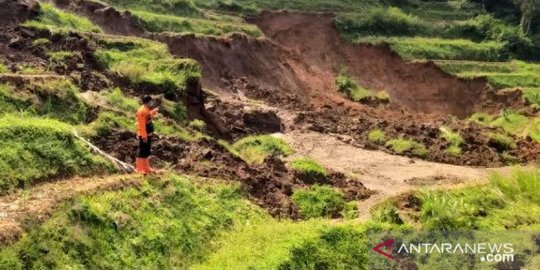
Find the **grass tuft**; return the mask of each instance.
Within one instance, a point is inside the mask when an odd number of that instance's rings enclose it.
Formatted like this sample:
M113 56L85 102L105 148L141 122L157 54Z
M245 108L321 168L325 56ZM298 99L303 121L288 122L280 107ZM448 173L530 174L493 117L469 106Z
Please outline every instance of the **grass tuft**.
M391 140L386 143L386 147L388 147L398 154L410 153L416 156L423 157L427 156L429 153L424 144L418 142L412 139L395 139Z
M231 151L239 156L247 162L251 164L259 164L263 163L265 159L269 156L288 156L294 152L292 148L283 140L269 135L260 135L258 136L250 136L240 139L229 148Z
M295 190L291 198L298 206L301 214L303 218L331 217L335 217L339 216L341 211L345 208L346 204L344 194L337 190L329 186L323 186L315 185L308 189Z

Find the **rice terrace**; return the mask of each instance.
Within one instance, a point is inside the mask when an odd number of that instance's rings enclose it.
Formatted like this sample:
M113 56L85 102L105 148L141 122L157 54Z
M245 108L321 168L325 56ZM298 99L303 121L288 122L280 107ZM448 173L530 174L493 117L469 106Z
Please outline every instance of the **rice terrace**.
M278 270L421 269L540 269L540 43L540 0L0 0L0 269L274 269Z

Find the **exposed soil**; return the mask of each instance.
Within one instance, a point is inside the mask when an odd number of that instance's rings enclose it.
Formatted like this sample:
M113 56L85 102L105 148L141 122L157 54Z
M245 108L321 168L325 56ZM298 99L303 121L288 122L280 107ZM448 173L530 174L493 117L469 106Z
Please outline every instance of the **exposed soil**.
M262 165L250 165L232 154L215 141L203 139L195 142L187 142L174 138L164 138L157 139L153 146L153 157L152 162L157 166L165 168L170 165L172 169L184 173L195 174L199 176L238 181L244 184L246 191L254 202L269 211L273 216L280 217L299 218L298 210L295 204L290 200L293 190L308 187L316 183L305 183L297 179L293 171L289 170L280 158L269 157ZM138 145L134 133L120 131L107 135L100 136L95 142L100 148L117 158L128 163L134 160ZM370 196L371 192L363 186L361 182L351 179L342 174L331 171L330 176L324 182L342 190L349 200L361 200Z
M352 174L360 180L366 188L376 193L366 200L359 202L360 219L368 219L372 208L389 197L393 197L411 192L420 188L453 188L468 185L484 183L491 172L498 172L505 173L509 170L505 168L493 169L475 168L442 164L413 159L387 154L383 152L366 150L352 146L337 139L335 137L314 132L307 132L296 131L280 136L291 144L296 151L297 156L309 156L315 159L328 168Z

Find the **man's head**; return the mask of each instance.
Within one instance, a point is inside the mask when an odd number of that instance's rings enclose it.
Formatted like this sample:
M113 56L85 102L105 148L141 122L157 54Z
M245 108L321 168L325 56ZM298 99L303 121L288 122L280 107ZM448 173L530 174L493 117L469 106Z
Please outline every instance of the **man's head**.
M144 95L141 100L142 100L142 103L147 106L150 106L151 100L152 102L152 97L149 95Z

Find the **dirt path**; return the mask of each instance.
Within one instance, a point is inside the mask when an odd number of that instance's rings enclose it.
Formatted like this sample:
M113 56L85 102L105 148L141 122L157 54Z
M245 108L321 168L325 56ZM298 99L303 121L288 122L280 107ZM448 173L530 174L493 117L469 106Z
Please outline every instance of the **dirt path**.
M386 199L392 197L421 188L449 188L485 182L491 172L508 172L509 168L490 169L465 167L415 160L406 157L392 155L378 151L365 150L342 142L332 136L313 132L306 132L294 131L294 132L278 135L287 141L296 151L296 156L310 156L329 168L356 176L367 188L377 193L361 203L360 212L360 219L368 219L372 207Z
M42 222L47 219L58 204L73 196L105 190L117 190L122 188L139 184L142 179L140 176L132 175L120 175L116 176L87 178L76 178L55 182L49 182L37 185L27 189L17 191L0 198L0 245L4 243L9 243L15 241L25 229L25 225L37 222Z

